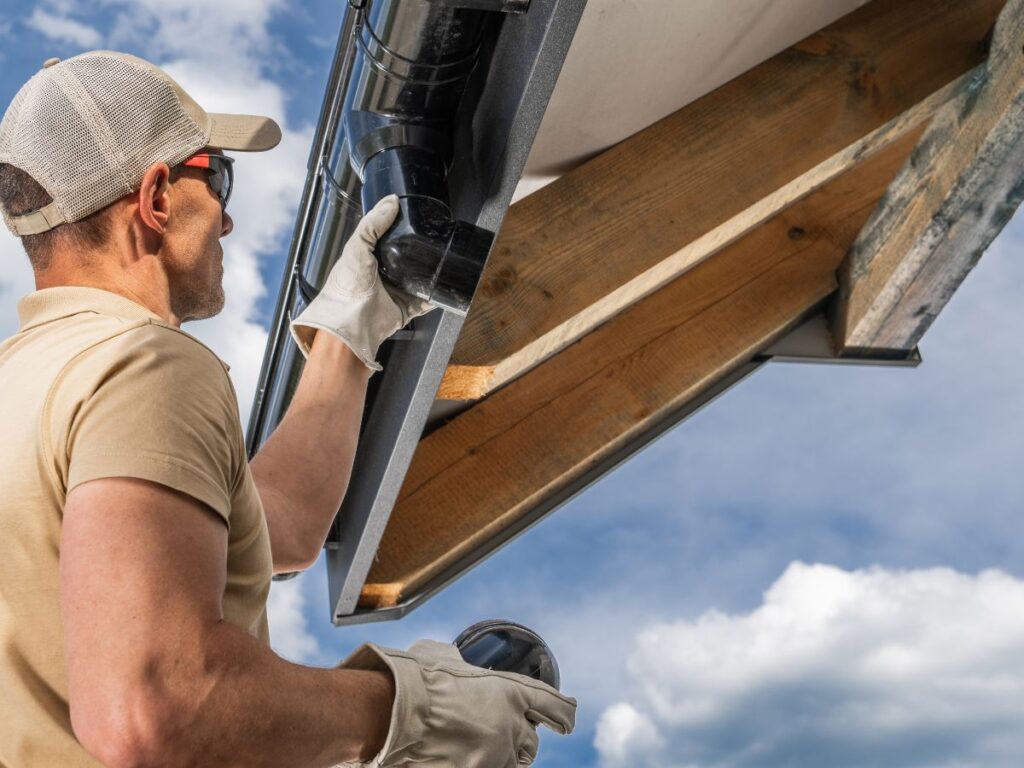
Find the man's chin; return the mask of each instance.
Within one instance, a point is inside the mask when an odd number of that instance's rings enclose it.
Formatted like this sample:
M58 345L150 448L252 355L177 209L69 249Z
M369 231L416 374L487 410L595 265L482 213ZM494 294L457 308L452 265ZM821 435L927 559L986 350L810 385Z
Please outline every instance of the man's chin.
M216 291L208 293L194 301L188 311L182 314L182 323L210 319L221 313L225 307L226 299L222 286L218 285Z
M226 299L223 289L220 289L215 296L211 297L211 302L205 309L205 313L201 319L210 319L220 314L225 307Z

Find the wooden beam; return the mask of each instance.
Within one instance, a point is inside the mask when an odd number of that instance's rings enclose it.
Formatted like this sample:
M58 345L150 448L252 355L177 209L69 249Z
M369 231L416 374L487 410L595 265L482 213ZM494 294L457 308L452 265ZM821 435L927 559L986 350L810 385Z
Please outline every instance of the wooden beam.
M839 353L852 356L913 348L1024 199L1024 0L1010 0L1001 14L994 34L988 63L937 116L853 248L841 271L841 289L835 312L834 336Z
M477 399L558 352L619 312L926 121L952 92L942 90L984 60L983 42L1005 0L875 0L867 6L629 139L511 207L444 379L439 398Z
M836 288L835 270L877 201L921 133L916 131L778 216L700 266L658 290L568 348L463 413L421 440L360 600L363 608L393 607L463 557L471 555L542 502L574 482L588 468L655 425L743 365L822 303Z

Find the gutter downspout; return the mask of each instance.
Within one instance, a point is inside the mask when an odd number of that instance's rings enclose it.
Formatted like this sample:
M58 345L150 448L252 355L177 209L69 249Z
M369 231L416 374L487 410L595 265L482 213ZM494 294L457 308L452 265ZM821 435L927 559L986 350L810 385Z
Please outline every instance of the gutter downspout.
M290 338L288 323L315 296L362 215L388 193L400 195L400 217L377 246L383 275L406 291L460 315L466 314L495 234L470 223L455 220L450 209L447 176L452 156L451 136L455 117L485 39L486 24L497 14L480 6L520 13L529 4L520 0L469 0L465 3L442 0L349 0L308 166L309 172L249 423L246 448L251 459L280 422L297 386L304 360Z
M397 617L400 612L360 612L357 603L418 442L444 404L434 400L486 257L506 214L587 0L349 0L308 165L308 176L247 431L247 455L254 456L282 418L298 384L304 362L287 325L322 285L362 214L363 208L393 190L403 196L401 218L377 248L383 271L445 309L417 319L382 345L379 353L386 369L371 379L349 489L325 543L332 622L336 624ZM373 140L350 142L350 133ZM424 112L407 109L419 99Z

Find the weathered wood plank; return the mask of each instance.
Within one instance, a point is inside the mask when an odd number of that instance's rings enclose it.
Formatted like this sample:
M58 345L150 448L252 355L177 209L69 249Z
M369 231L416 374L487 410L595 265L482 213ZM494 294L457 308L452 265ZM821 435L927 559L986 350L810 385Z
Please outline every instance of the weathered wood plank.
M438 397L474 400L519 375L738 238L928 119L949 93L928 99L984 60L982 44L1004 0L876 0L859 11L629 139L520 202L509 211Z
M886 350L908 350L914 347L1024 199L1024 0L1010 0L998 20L988 63L966 85L956 99L941 110L850 253L840 273L841 289L835 309L834 335L839 353L854 356Z
M921 133L919 129L689 272L642 300L552 359L543 363L422 439L363 592L361 606L379 608L395 605L460 558L471 553L594 464L750 360L830 295L836 288L835 270L877 201Z

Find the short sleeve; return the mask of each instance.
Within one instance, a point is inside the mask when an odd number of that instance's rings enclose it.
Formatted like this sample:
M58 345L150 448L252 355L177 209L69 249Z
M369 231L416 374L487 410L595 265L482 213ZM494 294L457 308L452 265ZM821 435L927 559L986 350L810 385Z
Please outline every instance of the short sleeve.
M109 477L133 477L155 482L192 496L229 521L233 493L245 458L237 402L225 369L213 353L195 339L175 329L147 323L127 331L84 352L62 372L51 395L50 425L57 438L54 449L66 462L66 492L86 481Z

